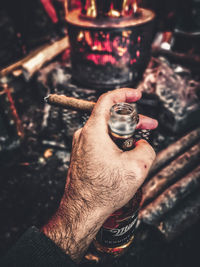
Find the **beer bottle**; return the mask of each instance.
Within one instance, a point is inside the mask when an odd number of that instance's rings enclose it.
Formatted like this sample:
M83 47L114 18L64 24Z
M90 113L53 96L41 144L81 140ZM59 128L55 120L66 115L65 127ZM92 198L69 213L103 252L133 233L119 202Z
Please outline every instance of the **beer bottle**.
M134 240L135 230L136 229L138 212L142 196L142 192L140 188L136 193L134 197L122 208L114 212L105 222L98 233L94 241L94 245L97 251L104 254L104 256L109 255L113 257L117 257L123 254L129 247ZM110 135L113 140L121 150L126 151L133 149L135 143L134 136L134 132L139 119L136 109L132 104L124 103L119 103L112 106L110 113L110 118L108 123Z

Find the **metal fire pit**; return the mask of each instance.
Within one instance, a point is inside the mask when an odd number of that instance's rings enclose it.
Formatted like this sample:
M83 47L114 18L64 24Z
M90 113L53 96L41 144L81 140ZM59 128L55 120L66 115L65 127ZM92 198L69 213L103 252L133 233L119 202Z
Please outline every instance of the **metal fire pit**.
M134 85L134 84L142 74L149 60L150 49L153 33L153 24L155 16L153 12L149 10L140 8L134 16L114 18L106 17L94 18L83 16L80 9L71 11L67 16L68 31L70 40L71 48L72 73L73 79L82 84L95 88L113 88L120 86Z

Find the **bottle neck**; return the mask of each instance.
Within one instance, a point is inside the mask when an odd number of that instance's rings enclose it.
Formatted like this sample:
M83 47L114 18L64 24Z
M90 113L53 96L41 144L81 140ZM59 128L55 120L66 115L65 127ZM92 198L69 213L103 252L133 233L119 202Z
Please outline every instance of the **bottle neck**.
M139 119L136 109L136 107L130 104L126 103L120 103L113 105L110 111L110 118L108 123L109 127L110 134L115 138L125 139L129 138L133 136Z
M109 128L109 131L112 138L117 139L121 139L125 140L130 138L133 137L134 133L134 132L130 134L120 135L114 132Z

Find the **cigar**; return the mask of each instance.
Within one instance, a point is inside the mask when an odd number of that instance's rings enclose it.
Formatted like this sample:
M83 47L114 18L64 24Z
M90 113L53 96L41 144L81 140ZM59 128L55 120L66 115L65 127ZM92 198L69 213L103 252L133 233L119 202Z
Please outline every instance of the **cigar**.
M91 113L96 103L95 102L79 99L74 98L72 97L68 97L64 95L51 94L44 98L45 102L51 105L57 106L60 107L72 109L77 111L81 111Z

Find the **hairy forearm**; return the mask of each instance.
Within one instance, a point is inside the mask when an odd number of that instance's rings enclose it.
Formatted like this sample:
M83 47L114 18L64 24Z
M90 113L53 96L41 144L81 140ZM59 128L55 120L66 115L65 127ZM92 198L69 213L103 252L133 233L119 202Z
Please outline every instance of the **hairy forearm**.
M42 232L58 245L63 251L71 257L74 261L79 262L86 251L88 247L96 235L98 231L106 219L110 215L103 210L95 207L95 203L91 205L88 194L76 194L76 189L70 188L67 195L64 195L58 210L51 220L42 228Z

